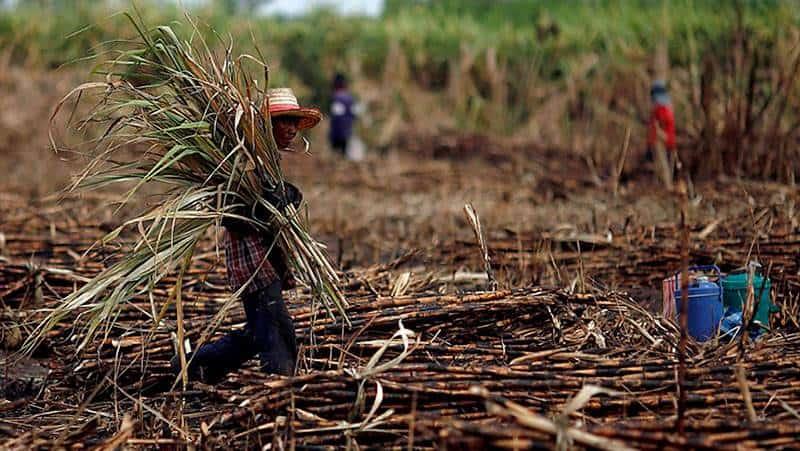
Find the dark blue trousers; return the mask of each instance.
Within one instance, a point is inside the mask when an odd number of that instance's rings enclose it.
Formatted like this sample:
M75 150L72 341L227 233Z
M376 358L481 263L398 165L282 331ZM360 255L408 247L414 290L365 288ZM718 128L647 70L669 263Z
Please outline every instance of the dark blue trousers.
M255 355L259 356L262 370L273 374L290 375L294 373L297 351L296 339L292 320L281 295L281 282L277 281L267 288L243 296L243 301L247 322L244 330L233 331L216 341L203 345L194 354L186 357L192 359L189 368L189 379L199 379L209 383L218 382L227 374L239 368L244 363ZM174 371L179 372L181 367L178 359L173 359L172 366Z

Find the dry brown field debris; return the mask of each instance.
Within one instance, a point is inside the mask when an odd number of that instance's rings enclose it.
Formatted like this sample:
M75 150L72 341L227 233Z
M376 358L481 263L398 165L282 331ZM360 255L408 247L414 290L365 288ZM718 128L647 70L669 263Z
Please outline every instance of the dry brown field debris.
M800 296L800 233L794 208L798 192L787 186L726 180L699 183L695 188L703 197L693 203L690 254L695 263L718 263L727 271L755 257L769 267L779 312L774 316L772 332L749 344L742 362L744 378L737 378L738 342L688 343L686 434L675 433L678 327L660 316L660 280L679 268L679 231L672 198L645 180L628 181L617 196L582 172L553 175L553 154L532 151L524 160L517 151L491 166L481 154L460 161L443 152L422 163L407 154L376 157L359 167L323 158L296 162L288 172L305 189L314 214L311 227L328 240L341 268L353 328L348 329L313 310L308 292L296 288L287 297L302 344L299 373L292 379L261 374L254 363L214 387L193 382L185 392L168 373L168 362L175 352L175 315L172 309L155 329L150 295L163 302L176 282L168 279L124 308L112 329L77 355L74 317L60 324L33 358L17 361L12 354L28 331L61 298L108 265L112 250L98 246L84 253L98 238L120 220L108 212L104 197L62 200L0 194L0 298L4 368L0 396L0 449L54 448L180 447L289 449L358 448L536 449L544 447L745 449L790 447L800 437L799 328L797 321ZM185 276L183 298L188 339L194 347L202 336L242 326L244 315L239 305L218 317L227 295L222 259L210 235ZM471 200L480 216L498 289L489 291L481 251L461 208ZM221 318L215 331L207 326Z

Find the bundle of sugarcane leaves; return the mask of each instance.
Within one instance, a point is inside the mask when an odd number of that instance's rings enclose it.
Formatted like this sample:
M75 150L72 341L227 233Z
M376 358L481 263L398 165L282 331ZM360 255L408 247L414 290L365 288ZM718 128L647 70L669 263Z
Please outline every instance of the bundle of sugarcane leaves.
M267 200L264 193L285 193L279 150L273 138L265 93L269 73L263 59L247 55L234 56L230 45L222 56L216 56L189 17L192 39L182 41L169 25L147 30L142 20L129 15L138 35L103 71L106 81L81 84L63 99L53 116L65 102L90 90L101 90L101 100L77 125L78 129L90 123L107 123L104 135L93 141L94 154L86 169L76 178L70 190L95 189L122 182L131 186L120 201L128 201L143 185L151 183L165 187L157 206L122 225L102 239L106 242L116 239L125 228L134 228L140 237L131 252L121 255L119 260L61 302L35 330L24 347L30 352L40 343L47 331L69 314L78 312L83 335L78 349L82 349L99 331L110 329L122 303L145 292L168 273L178 271L182 275L191 260L195 246L208 230L227 217L246 222L258 230L271 231L277 237L271 245L281 247L296 277L313 292L333 317L337 311L346 323L346 301L338 286L338 276L329 261L323 246L311 237L297 207L290 204L278 208ZM167 300L160 309L153 307L154 324L158 324L171 300ZM254 66L265 76L263 88L247 70ZM147 150L131 156L130 144ZM182 335L181 314L178 310L178 336ZM256 209L266 209L268 215L255 215ZM180 286L176 286L176 298L180 296ZM243 287L226 304L240 295ZM235 214L243 209L251 214Z

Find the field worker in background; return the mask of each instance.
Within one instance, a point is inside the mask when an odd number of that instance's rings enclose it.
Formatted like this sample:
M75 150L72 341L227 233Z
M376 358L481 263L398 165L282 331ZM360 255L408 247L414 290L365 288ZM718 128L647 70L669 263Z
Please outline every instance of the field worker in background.
M656 80L651 87L652 110L649 118L647 142L647 159L651 160L655 156L658 169L663 182L671 189L674 169L679 162L677 157L674 113L665 82L661 80Z
M343 156L348 156L348 147L351 143L353 136L353 127L357 114L357 106L353 95L349 92L347 80L343 74L337 73L334 78L333 83L333 92L330 109L330 120L329 141L332 149Z
M294 375L297 350L294 326L281 294L282 289L293 286L293 279L284 254L275 242L275 233L256 229L246 221L227 217L221 222L225 229L224 240L228 282L233 292L245 287L241 296L246 316L246 327L242 330L235 330L216 341L203 345L193 354L187 354L189 378L207 383L219 382L227 373L235 370L255 355L259 356L262 370L270 374ZM300 131L312 128L320 122L322 116L318 109L301 107L290 88L268 89L269 109L274 139L279 149L291 151L293 142ZM266 190L263 197L280 210L290 203L299 208L302 198L301 192L293 185L284 182L285 189ZM262 207L255 210L242 206L235 215L257 217L266 222L269 212ZM176 375L181 371L180 360L172 358L172 370Z

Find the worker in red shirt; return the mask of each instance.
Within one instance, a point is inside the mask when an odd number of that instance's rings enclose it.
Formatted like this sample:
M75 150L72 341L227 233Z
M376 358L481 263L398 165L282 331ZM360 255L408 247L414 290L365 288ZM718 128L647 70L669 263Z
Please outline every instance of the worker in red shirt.
M663 181L671 189L674 168L679 162L677 157L674 113L665 82L657 79L651 86L651 97L653 105L648 124L647 151L647 159L651 161L655 155Z
M674 152L676 147L674 115L669 95L664 82L660 80L656 80L651 87L651 97L653 104L648 127L648 149L652 151L656 146L659 136L659 131L662 131L663 144L668 151Z

